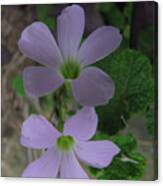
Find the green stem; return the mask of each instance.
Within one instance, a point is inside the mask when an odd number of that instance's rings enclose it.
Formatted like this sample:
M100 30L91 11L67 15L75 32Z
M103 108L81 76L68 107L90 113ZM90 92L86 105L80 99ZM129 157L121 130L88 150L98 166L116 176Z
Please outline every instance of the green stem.
M70 115L70 111L69 108L70 104L74 101L73 98L71 86L71 83L68 81L66 81L62 87L57 91L55 92L54 97L55 104L54 113L55 111L57 116L58 122L58 123L57 127L59 131L63 132L64 125L65 121L68 117Z

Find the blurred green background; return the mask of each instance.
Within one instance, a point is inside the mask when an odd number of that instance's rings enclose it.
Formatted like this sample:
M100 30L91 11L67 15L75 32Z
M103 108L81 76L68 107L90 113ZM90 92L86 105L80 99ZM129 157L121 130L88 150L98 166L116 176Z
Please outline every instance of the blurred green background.
M99 124L98 131L94 139L109 139L115 142L121 148L121 152L113 161L110 167L100 170L86 167L87 171L92 175L92 178L101 179L148 180L153 180L157 178L157 4L154 2L135 2L80 4L84 8L86 16L86 24L85 33L83 39L87 37L95 29L103 25L112 25L120 29L123 36L123 40L119 49L96 64L95 65L102 69L112 77L116 87L115 95L107 105L96 108L99 118ZM2 6L2 87L2 176L19 176L26 165L38 156L39 152L33 151L20 146L19 140L21 124L26 117L32 113L41 113L55 123L57 119L64 110L64 106L62 102L62 96L66 96L63 89L38 100L31 100L25 93L21 75L24 67L35 63L23 56L18 49L17 43L23 29L31 23L37 20L41 21L48 25L48 26L55 36L57 23L56 18L63 8L72 4L64 4L56 5L50 4L48 5L23 5L13 6L15 5ZM70 115L75 112L75 109L71 104Z

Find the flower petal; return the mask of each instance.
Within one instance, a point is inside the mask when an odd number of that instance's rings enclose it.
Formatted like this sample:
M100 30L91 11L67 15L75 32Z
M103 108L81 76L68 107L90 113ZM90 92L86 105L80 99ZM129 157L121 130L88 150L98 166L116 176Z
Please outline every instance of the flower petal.
M76 53L80 43L80 41L84 31L85 19L84 12L82 8L80 6L76 5L72 5L64 9L59 17L58 16L57 23L58 43L64 57L65 58L71 58L75 57Z
M80 77L77 79L72 81L72 85L74 97L83 105L90 106L103 105L107 103L112 97L114 93L114 88L115 90L114 84L111 78L105 73L101 70L97 68L93 67L88 67L82 71Z
M94 31L84 42L79 50L78 57L80 59L81 63L85 65L86 66L92 64L101 59L105 57L115 50L120 45L122 38L121 33L120 35L119 30L114 27L110 26L103 26Z
M29 96L34 97L39 97L45 95L54 90L58 88L64 81L54 69L52 69L45 67L26 67L24 70L23 75L23 79L25 88Z
M60 170L60 176L61 178L70 179L88 179L88 177L84 170L83 169L80 165L74 154L74 152L70 152L68 153L64 153L62 157L61 165Z
M57 177L61 160L61 156L60 152L55 149L55 147L50 149L49 149L38 159L29 164L25 170L24 171L22 175L22 177L39 177L46 178L53 177Z
M62 61L62 57L59 49L54 38L46 25L40 22L35 22L27 27L22 33L21 37L18 43L20 49L22 53L33 60L34 60L42 64L47 66L54 67L58 66Z
M71 135L75 137L76 139L81 140L87 140L89 139L95 134L97 126L98 119L94 108L90 107L85 107L82 109L73 116L66 121L64 127L64 134L67 135Z
M40 149L49 147L54 145L56 140L60 135L60 134L43 116L37 115L32 115L27 119L25 120L22 126L21 135L21 143L22 145L27 147L32 148Z
M113 143L112 142L107 140L102 140L104 141L96 141L82 142L78 142L75 148L75 151L80 160L89 165L96 168L103 168L108 166L112 161L113 157L119 153L120 149Z

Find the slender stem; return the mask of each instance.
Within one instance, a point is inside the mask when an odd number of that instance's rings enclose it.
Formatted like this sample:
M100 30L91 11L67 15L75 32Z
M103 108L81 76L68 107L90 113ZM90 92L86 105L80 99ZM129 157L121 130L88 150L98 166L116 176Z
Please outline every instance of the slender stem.
M56 113L58 122L57 126L58 130L62 132L64 127L65 120L67 119L70 114L70 106L73 101L74 101L73 98L71 85L70 81L65 81L64 85L56 92L55 91L54 97L55 105L54 112Z
M128 123L122 114L121 118L122 122L126 125L124 126L128 126Z

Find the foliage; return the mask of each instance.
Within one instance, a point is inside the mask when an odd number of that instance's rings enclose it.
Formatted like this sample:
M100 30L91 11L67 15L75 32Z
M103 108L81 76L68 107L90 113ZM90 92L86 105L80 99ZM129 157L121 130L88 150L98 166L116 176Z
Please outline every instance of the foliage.
M111 138L112 141L120 147L122 153L123 153L127 155L128 155L128 152L130 152L134 150L135 148L136 150L137 144L136 139L134 138L132 134L127 134L129 135L116 135L112 137Z
M54 7L49 4L50 5L40 5L42 4L38 5L37 4L36 9L37 17L39 21L44 22L47 26L48 24L48 27L52 30L53 30L56 24L55 18L53 16L51 17L50 18L49 13L52 9Z
M144 156L138 152L137 151L137 146L136 139L131 134L125 135L117 135L110 137L106 135L99 133L98 133L95 138L96 139L109 139L111 140L119 146L121 150L120 154L115 157L110 166L107 167L99 171L99 169L89 167L88 169L94 177L98 178L99 179L122 180L120 179L127 180L136 180L140 179L143 175L145 168L146 162Z
M135 50L125 49L119 52L118 52L111 56L106 58L96 65L101 68L112 77L116 87L115 94L110 103L104 106L98 107L97 110L99 117L100 124L103 130L109 132L110 134L114 134L121 129L125 127L124 117L126 121L134 114L138 113L142 114L147 107L148 107L152 100L154 95L153 87L152 69L148 58L141 53Z
M109 3L106 7L106 3L101 3L99 9L107 25L108 24L113 25L120 29L122 32L125 39L129 40L130 32L130 27L132 12L133 3L131 2L126 4L123 9L121 9L114 3Z
M44 112L51 113L54 107L55 103L54 104L53 94L51 93L49 94L48 95L41 98L40 99L40 104Z
M157 122L156 118L156 114L154 108L154 107L152 104L151 107L147 110L146 115L146 122L145 122L147 129L148 132L151 137L154 137L154 135L157 129L156 126L157 126L156 123Z
M23 84L23 81L20 75L17 75L13 77L12 82L12 87L14 91L15 91L18 96L24 97L25 96L25 92Z

